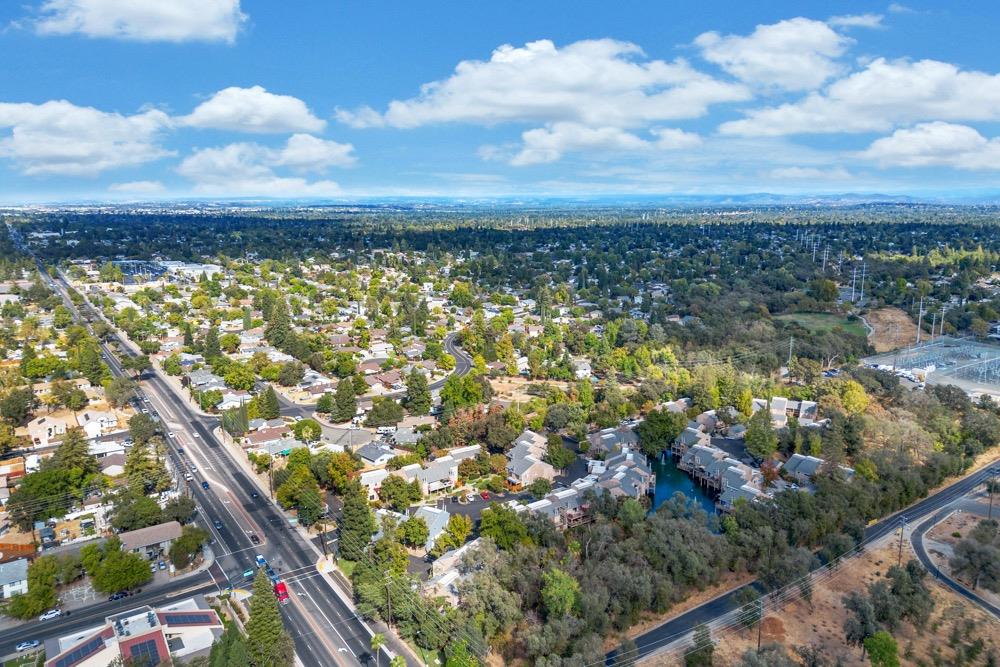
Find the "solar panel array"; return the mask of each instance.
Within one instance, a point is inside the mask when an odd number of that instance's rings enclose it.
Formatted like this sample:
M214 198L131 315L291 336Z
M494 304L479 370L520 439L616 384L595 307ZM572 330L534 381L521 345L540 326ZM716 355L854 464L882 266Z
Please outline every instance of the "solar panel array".
M130 657L139 664L150 665L159 665L161 661L158 651L157 642L154 638L133 644L129 649Z
M168 613L163 615L167 625L178 624L191 624L214 623L216 618L211 614L205 613Z
M54 667L69 667L100 651L104 648L105 644L103 637L98 636L80 645L70 652L59 658L54 662Z

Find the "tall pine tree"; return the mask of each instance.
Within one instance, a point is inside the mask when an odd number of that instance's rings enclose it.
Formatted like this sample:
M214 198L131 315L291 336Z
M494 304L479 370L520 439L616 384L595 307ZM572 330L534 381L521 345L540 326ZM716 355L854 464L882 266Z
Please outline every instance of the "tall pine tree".
M406 393L402 403L412 415L425 415L429 413L431 405L431 394L426 376L418 371L417 368L413 368L407 378L406 385Z
M293 665L294 650L291 638L284 628L278 604L273 592L271 582L262 568L254 580L253 593L249 606L249 619L246 625L246 650L249 664L255 667L283 667Z
M349 484L343 496L344 504L340 526L341 538L339 542L340 546L340 555L347 560L357 561L362 558L372 535L376 532L376 521L366 498L359 483L355 481Z
M277 396L272 386L268 385L262 395L260 403L260 414L263 419L277 419L280 415L280 407Z
M357 412L357 402L353 384L349 379L345 378L340 380L337 387L334 400L334 408L331 414L332 421L336 423L345 422L353 419Z

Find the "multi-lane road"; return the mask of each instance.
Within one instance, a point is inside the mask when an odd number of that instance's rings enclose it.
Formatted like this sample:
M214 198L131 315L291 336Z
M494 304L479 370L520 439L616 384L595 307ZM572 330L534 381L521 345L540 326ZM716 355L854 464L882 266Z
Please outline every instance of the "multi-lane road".
M242 576L259 553L266 557L279 575L290 580L291 603L281 607L299 658L305 664L323 667L366 664L371 658L371 638L375 631L355 612L348 595L315 569L320 556L316 548L291 525L287 517L268 499L267 492L246 474L214 433L219 419L196 414L155 371L145 373L138 396L161 421L164 432L174 434L167 438L172 462L180 484L182 474L196 468L188 490L198 505L200 518L213 535L215 560L208 573L144 591L140 596L115 603L103 603L58 620L5 633L0 643L0 651L26 639L40 639L101 623L107 613L122 610L122 604L161 604L185 589L190 594L249 584ZM62 282L51 279L39 262L40 273L61 298L77 319L81 317ZM389 651L404 656L410 665L420 664L395 636L387 633ZM110 346L102 342L104 357L115 376L127 375ZM120 349L129 350L125 341L119 340Z

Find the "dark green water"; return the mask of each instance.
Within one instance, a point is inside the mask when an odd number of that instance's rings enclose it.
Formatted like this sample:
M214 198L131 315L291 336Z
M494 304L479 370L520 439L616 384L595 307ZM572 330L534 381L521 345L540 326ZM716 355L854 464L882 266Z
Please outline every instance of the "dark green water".
M715 513L714 502L713 498L702 490L687 474L677 468L672 457L665 455L658 461L654 461L652 467L656 477L656 485L653 500L653 508L655 509L679 491L689 498L697 501L710 516Z

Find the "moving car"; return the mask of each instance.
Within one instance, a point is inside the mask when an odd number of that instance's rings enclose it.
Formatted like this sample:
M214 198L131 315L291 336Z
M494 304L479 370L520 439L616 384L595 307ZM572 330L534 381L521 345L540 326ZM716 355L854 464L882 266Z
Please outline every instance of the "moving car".
M255 534L251 534L250 537L252 544L256 545L260 544L260 538Z
M27 640L16 645L15 650L18 652L20 652L36 648L41 645L39 640Z
M250 494L251 498L255 499L259 497L259 494L256 490L250 492Z
M258 567L264 567L267 563L267 561L262 555L258 554L255 557L255 562Z
M44 621L56 618L62 616L62 610L58 609L52 609L45 612L39 616L39 621Z
M206 481L202 481L201 485L203 489L208 490L209 488L209 483Z
M168 432L168 437L173 438L175 437L175 434L172 432Z
M120 591L115 593L114 593L108 597L108 601L111 602L122 599L127 598L130 594L126 591Z
M253 578L255 575L255 570L252 568L247 568L243 573L243 577L247 579Z
M222 530L223 526L222 522L219 520L214 520L213 524L217 530Z
M201 436L196 432L195 431L192 435L193 438L198 438Z

